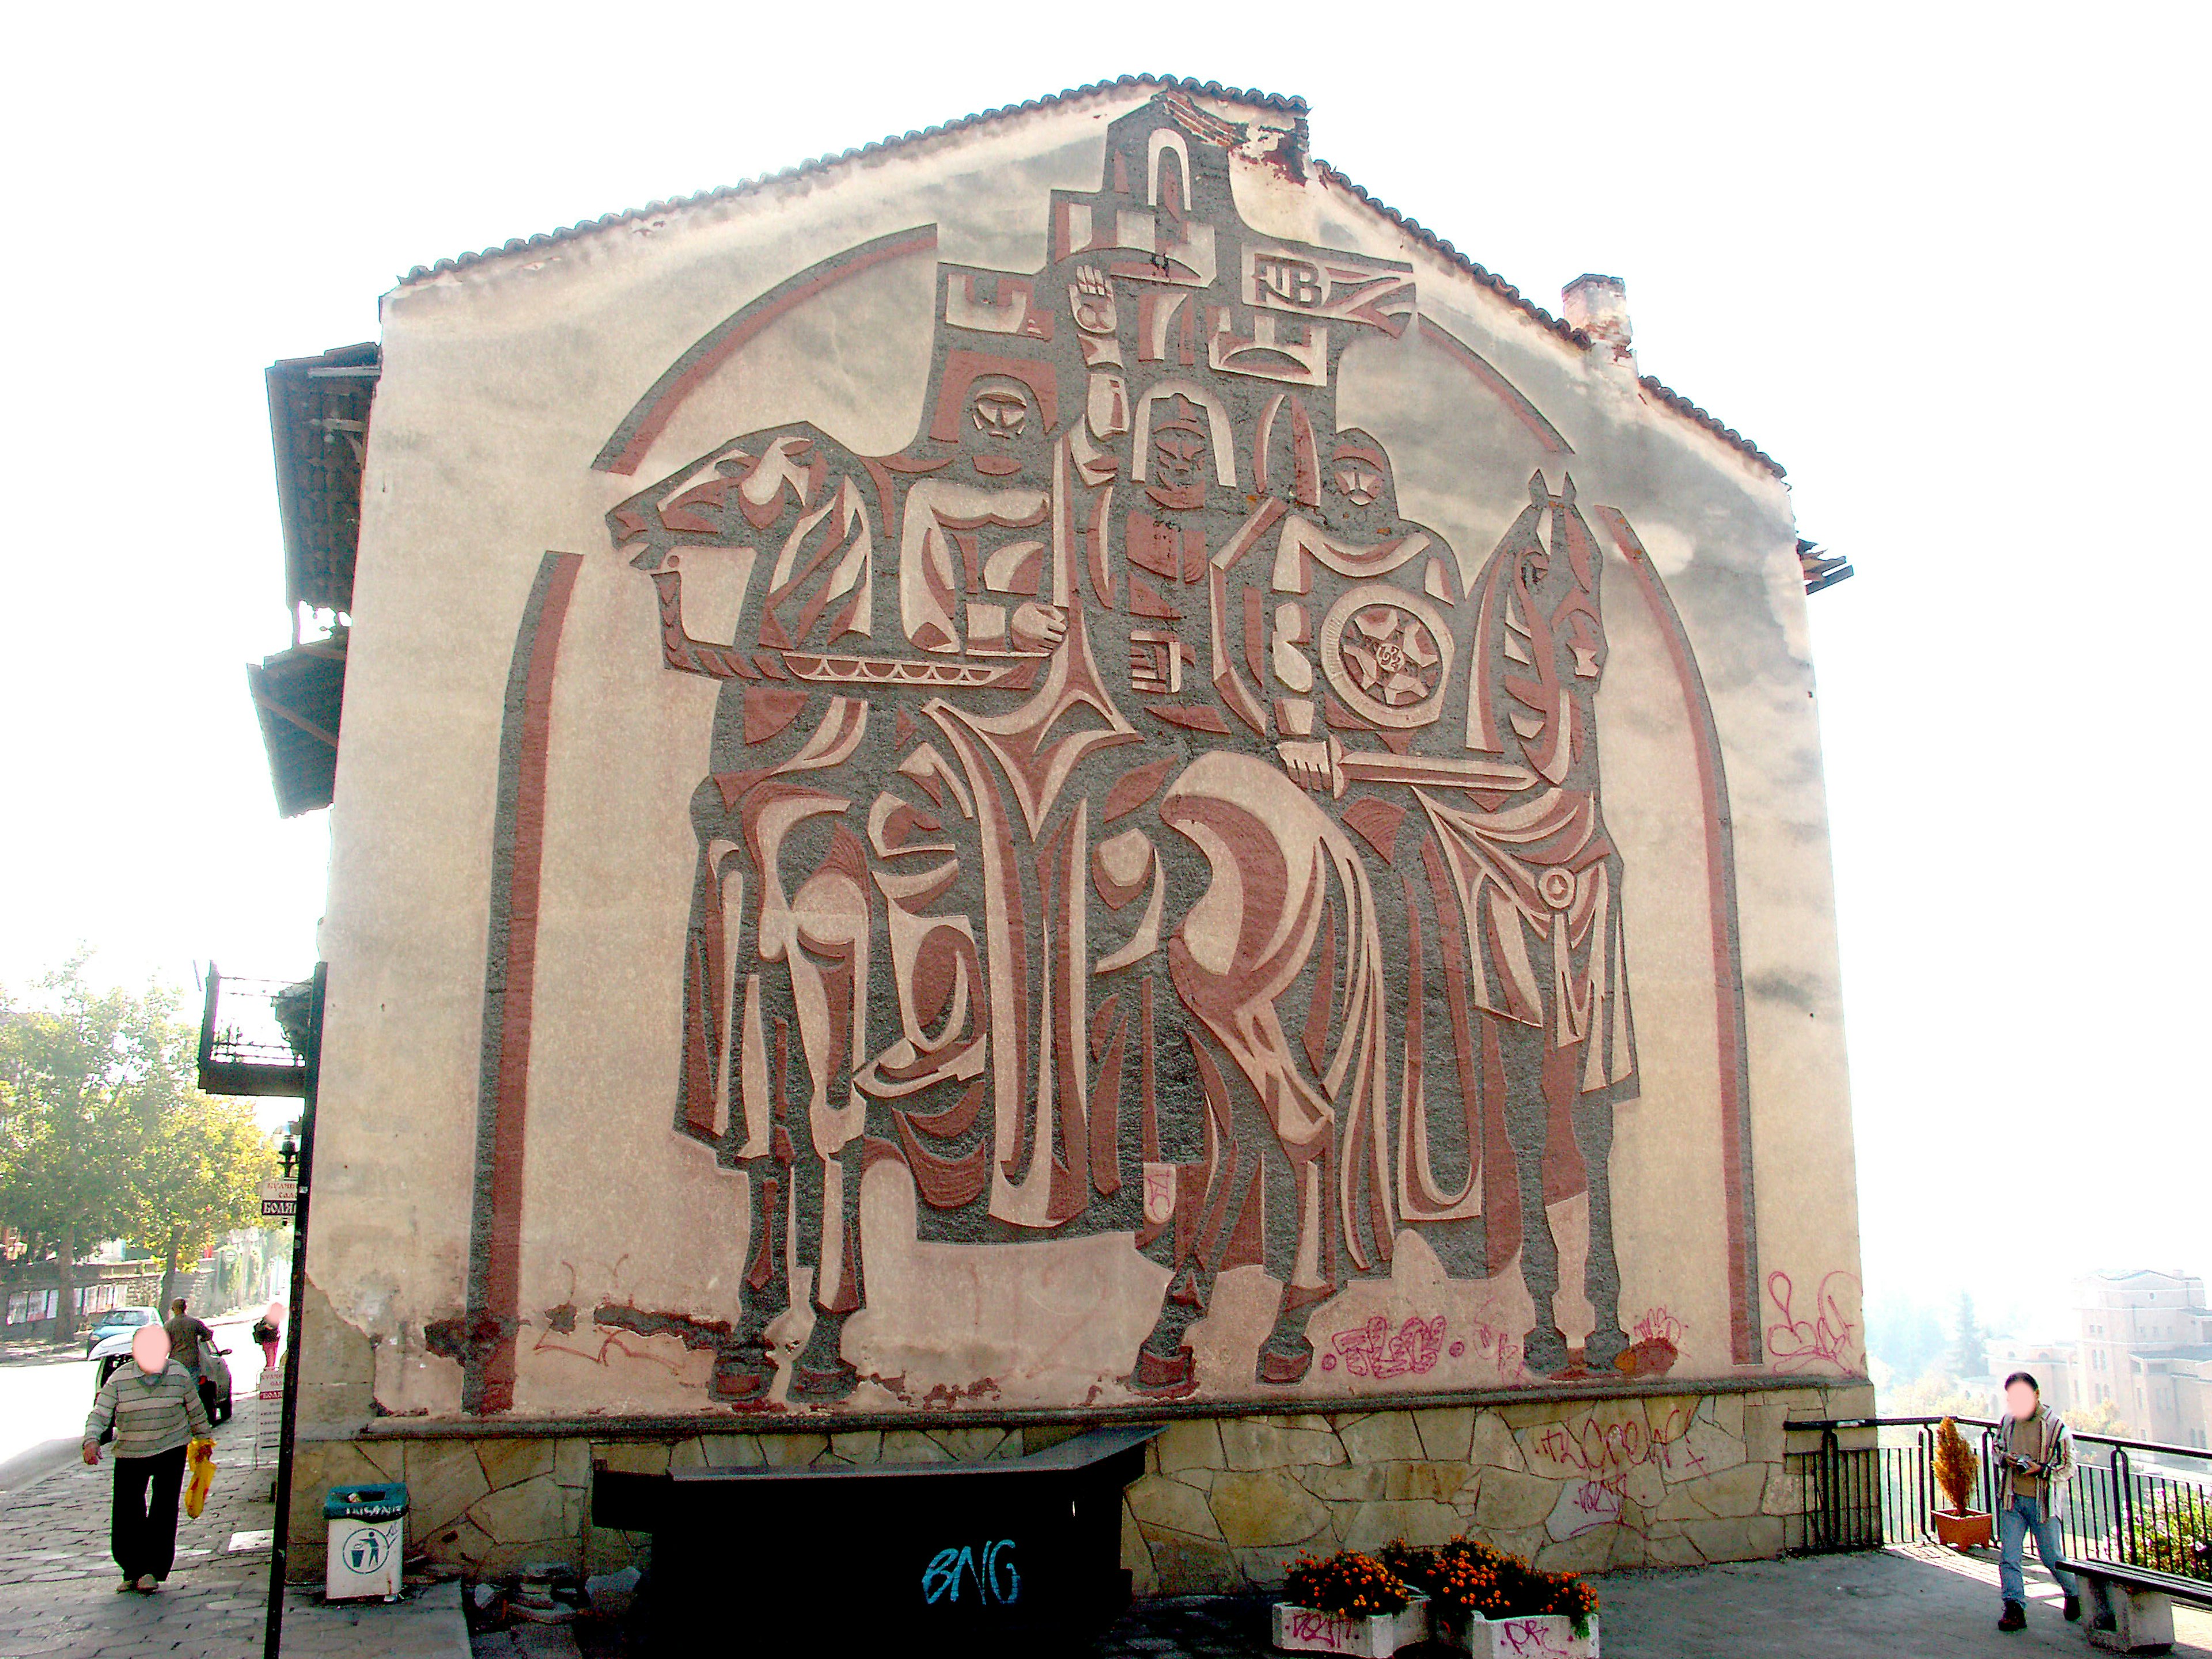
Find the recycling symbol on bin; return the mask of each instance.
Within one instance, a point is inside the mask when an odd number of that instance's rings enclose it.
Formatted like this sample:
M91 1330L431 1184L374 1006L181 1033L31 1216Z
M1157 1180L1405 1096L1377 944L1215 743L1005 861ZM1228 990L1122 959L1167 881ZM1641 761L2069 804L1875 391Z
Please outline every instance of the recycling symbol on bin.
M382 1528L366 1528L356 1530L343 1545L343 1558L349 1571L360 1575L372 1574L379 1568L387 1554L388 1546Z

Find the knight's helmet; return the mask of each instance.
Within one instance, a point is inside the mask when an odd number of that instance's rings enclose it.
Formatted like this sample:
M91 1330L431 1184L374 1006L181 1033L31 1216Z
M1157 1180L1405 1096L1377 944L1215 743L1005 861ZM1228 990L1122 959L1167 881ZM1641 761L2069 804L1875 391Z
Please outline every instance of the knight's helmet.
M1051 447L1065 426L1067 387L1060 368L1054 309L1034 277L941 262L938 269L938 324L929 398L921 431L908 449L926 451L933 460L966 459L975 470L1003 483L1048 483Z

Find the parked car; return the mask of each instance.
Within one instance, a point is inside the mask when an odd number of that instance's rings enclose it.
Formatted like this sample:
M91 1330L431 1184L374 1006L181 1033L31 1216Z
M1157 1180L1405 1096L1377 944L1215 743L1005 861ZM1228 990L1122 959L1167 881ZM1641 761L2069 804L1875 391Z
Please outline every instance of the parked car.
M138 1327L162 1322L159 1313L152 1308L125 1306L109 1310L101 1314L88 1334L87 1356L90 1358L101 1342L118 1334L128 1339Z
M228 1422L233 1413L233 1381L228 1360L229 1350L204 1340L200 1346L200 1391L212 1422ZM95 1346L89 1357L96 1363L95 1389L103 1384L118 1366L131 1360L131 1342L137 1327L121 1330Z

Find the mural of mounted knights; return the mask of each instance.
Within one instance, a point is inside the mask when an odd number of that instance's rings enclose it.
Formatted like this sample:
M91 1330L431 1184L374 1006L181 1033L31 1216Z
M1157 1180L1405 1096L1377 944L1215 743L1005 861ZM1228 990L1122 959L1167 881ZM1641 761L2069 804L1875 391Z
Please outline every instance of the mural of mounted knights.
M1152 83L1093 90L769 182L418 274L387 301L339 780L315 1283L338 1317L375 1339L375 1406L438 1413L810 1413L1237 1406L1859 1370L1856 1220L1818 739L1793 523L1775 464L1635 368L1618 283L1584 278L1559 323L1309 155L1302 106Z

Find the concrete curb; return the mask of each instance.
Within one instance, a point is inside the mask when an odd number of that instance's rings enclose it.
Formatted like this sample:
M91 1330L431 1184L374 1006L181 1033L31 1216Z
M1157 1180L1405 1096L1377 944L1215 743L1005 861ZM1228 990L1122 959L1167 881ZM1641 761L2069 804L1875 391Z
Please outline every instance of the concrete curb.
M10 1492L25 1488L76 1460L81 1454L81 1440L74 1436L43 1442L0 1464L0 1493Z
M469 1659L471 1650L458 1580L411 1591L399 1602L364 1601L325 1602L313 1589L295 1585L287 1589L282 1646L286 1659Z

